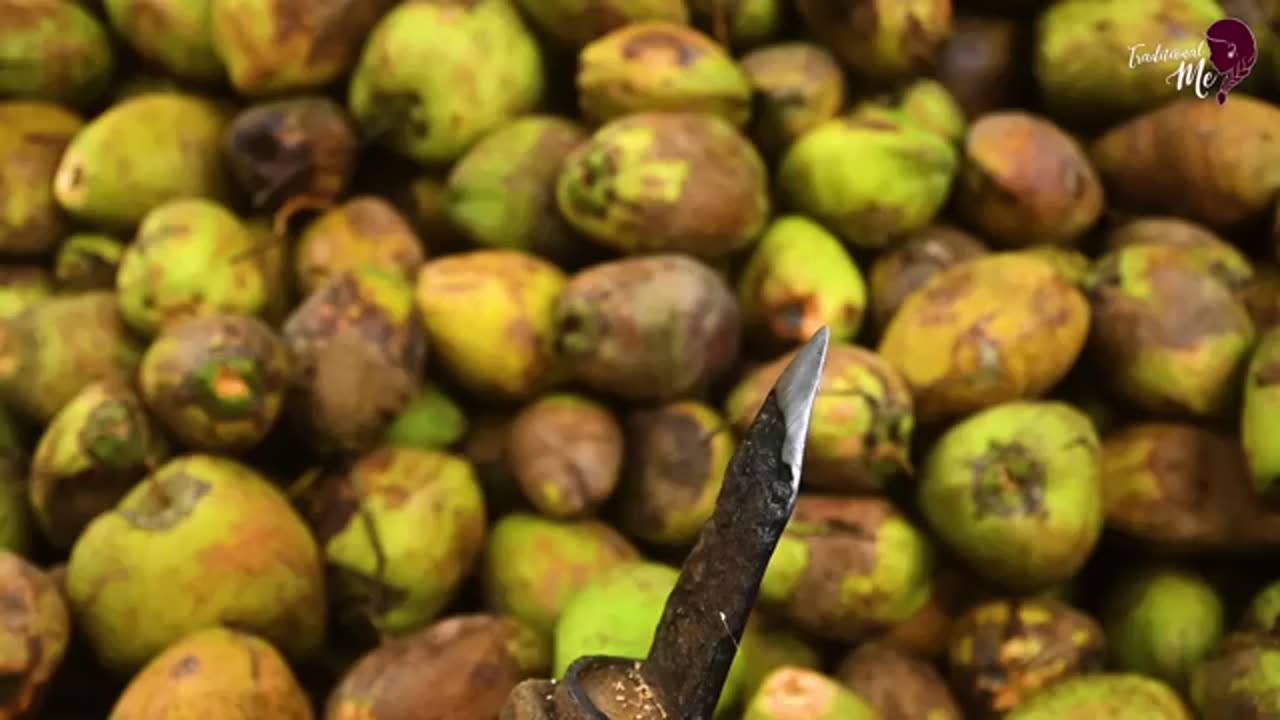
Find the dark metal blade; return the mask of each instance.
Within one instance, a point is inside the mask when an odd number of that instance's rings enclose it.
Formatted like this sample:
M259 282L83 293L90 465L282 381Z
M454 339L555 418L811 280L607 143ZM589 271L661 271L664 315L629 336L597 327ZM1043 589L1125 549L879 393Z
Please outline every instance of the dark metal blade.
M715 509L683 567L660 622L643 673L659 694L668 717L684 720L710 720L751 612L764 572L794 508L798 492L806 437L829 342L829 331L824 327L796 353L765 401L730 462Z

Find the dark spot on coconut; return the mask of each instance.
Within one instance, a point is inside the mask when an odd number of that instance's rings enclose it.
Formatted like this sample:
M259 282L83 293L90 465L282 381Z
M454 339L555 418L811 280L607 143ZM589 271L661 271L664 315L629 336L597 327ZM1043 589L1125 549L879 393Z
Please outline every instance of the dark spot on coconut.
M1149 268L1148 279L1151 284L1155 308L1166 309L1161 315L1162 344L1172 348L1195 349L1208 338L1233 333L1250 333L1248 316L1238 305L1226 287L1207 275L1172 264L1154 264Z
M81 187L84 181L85 171L82 163L76 162L71 167L67 176L66 189L72 191Z
M422 105L422 99L417 93L379 91L372 97L372 104L379 109L376 115L381 118L378 126L387 128L387 133L393 133L411 141L423 140L431 134L431 127L427 119L427 115Z
M846 324L852 326L856 326L859 322L863 315L863 310L857 306L851 303L846 303L841 305L838 311L838 315L841 321Z
M971 267L954 270L945 275L941 276L934 282L925 287L923 297L926 304L946 307L959 302L971 293L976 284L977 272Z
M1147 468L1155 480L1160 493L1158 500L1197 511L1210 499L1214 490L1212 484L1219 475L1230 475L1225 470L1238 468L1238 463L1230 462L1216 438L1198 429L1177 427L1155 435L1147 460Z
M1008 443L993 441L988 446L988 450L971 463L973 501L978 519L990 517L1023 517L1041 514L1044 508L1046 478L1044 465L1025 444L1014 442Z
M180 680L197 672L201 667L201 663L198 657L194 655L186 655L174 663L171 667L169 675L172 680Z
M86 423L79 428L77 441L90 462L82 471L69 475L51 473L42 468L34 468L32 474L33 492L43 499L50 537L58 546L68 547L94 517L115 507L118 502L151 468L149 428L145 427L146 419L137 405L113 402L90 413ZM117 412L99 412L113 407Z
M878 534L880 526L893 513L886 503L878 499L851 499L802 496L797 504L792 526L788 527L787 534L804 542L809 550L809 562L787 602L789 615L803 630L826 637L837 637L846 641L856 641L872 628L866 622L851 618L844 605L843 595L838 589L848 577L871 575L878 562ZM874 604L886 599L882 592L863 593L863 599Z
M992 609L1003 606L1005 612L998 616L983 612L984 617L970 613L960 620L956 636L968 639L973 645L972 662L952 666L954 686L985 715L1006 713L1029 694L1065 676L1100 669L1104 658L1101 630L1091 618L1068 607L1052 601L1016 600L983 607ZM1048 615L1030 620L1030 613Z
M147 440L147 422L142 410L132 399L117 397L106 401L94 408L89 414L77 437L78 444L97 465L108 471L128 471L140 469L145 461Z
M285 128L284 116L273 112L250 112L241 117L230 129L230 144L232 150L257 163L273 163L285 151L279 136Z
M623 476L614 500L619 516L620 526L641 537L668 528L671 516L695 506L709 483L719 479L709 476L715 450L712 436L706 433L695 418L672 409L663 409L634 412L625 420Z
M854 481L849 487L879 489L887 477L910 467L907 452L908 437L912 411L905 398L898 395L883 368L869 361L862 366L863 370L873 376L882 393L878 395L860 390L852 392L862 403L865 414L870 417L869 427L861 437L862 446L859 459L842 459L833 471Z
M665 29L651 29L632 33L620 50L624 59L629 60L647 59L651 61L655 58L647 57L654 52L669 53L676 66L685 67L693 64L703 53L703 48L697 47L697 37L691 34L681 37L682 34Z
M309 344L313 361L336 343L347 349L347 343L356 343L364 347L359 357L373 359L407 370L416 370L425 359L425 342L416 310L402 323L394 322L377 300L377 294L366 289L353 273L347 272L338 276L313 294L295 313L285 328L285 335L292 343ZM405 292L411 292L406 285Z
M20 617L30 611L27 594L24 592L15 592L14 589L6 588L5 592L0 593L0 613L5 617Z
M1089 341L1091 350L1100 366L1130 367L1139 349L1163 346L1163 329L1159 317L1154 315L1150 302L1127 294L1123 289L1096 282L1091 286L1089 293L1092 309L1091 333Z
M304 189L308 184L312 167L310 158L295 148L277 148L273 153L264 153L259 157L249 159L249 163L238 172L242 181L251 192L253 205L258 208L275 206ZM265 139L262 144L264 150L268 143Z
M612 492L617 482L622 460L622 434L610 414L589 408L556 404L538 404L516 417L511 429L509 459L521 486L530 496L549 486L560 489L560 498L556 504L558 511L567 515L577 515L593 509Z
M575 211L591 217L603 218L607 216L611 205L617 201L614 185L614 180L618 171L617 159L612 148L590 150L575 163L580 181L573 186L570 199Z
M627 420L626 447L630 460L625 465L623 486L628 497L634 499L623 506L635 506L635 513L628 512L631 520L649 528L663 527L669 513L685 509L697 502L708 482L714 481L709 477L713 450L698 421L686 413L668 410L634 412Z
M999 623L974 624L966 630L973 643L972 662L956 668L959 688L980 705L988 707L1009 701L995 699L999 697L1016 697L1016 669L1011 666L1003 651L1007 641L1025 638L1021 617L1022 602L1014 600L1005 603L1007 615L1005 622Z
M202 318L185 323L175 330L173 351L161 394L167 398L164 408L196 407L212 421L237 421L251 419L261 427L275 420L266 413L266 402L274 395L283 391L286 381L287 370L279 341L266 326L251 318Z
M1033 291L1030 300L1030 305L1036 315L1044 325L1054 327L1063 327L1072 320L1072 309L1070 304L1066 301L1075 290L1063 280L1055 279L1053 281L1039 284Z
M1233 290L1240 290L1247 286L1252 279L1251 274L1248 269L1241 269L1227 263L1221 259L1213 259L1208 263L1207 272Z
M461 717L470 714L479 717L497 717L512 690L526 672L507 656L506 645L511 639L511 625L490 615L467 615L441 621L420 632L386 642L356 665L339 686L334 698L351 698L379 716L419 716L426 706L438 717ZM503 671L493 674L492 683L481 685L471 684L471 670L479 664L489 664Z
M192 513L199 503L211 490L209 483L182 470L177 470L168 474L153 477L143 485L145 491L137 497L128 505L115 510L137 529L160 532L174 527Z
M484 688L489 687L505 679L508 674L508 669L498 662L481 661L472 666L467 676L466 684L474 688Z
M598 314L589 320L584 313L588 311L576 309L563 313L557 324L554 343L556 354L568 357L579 356L588 356L594 351L598 337L608 336L608 317L604 314Z

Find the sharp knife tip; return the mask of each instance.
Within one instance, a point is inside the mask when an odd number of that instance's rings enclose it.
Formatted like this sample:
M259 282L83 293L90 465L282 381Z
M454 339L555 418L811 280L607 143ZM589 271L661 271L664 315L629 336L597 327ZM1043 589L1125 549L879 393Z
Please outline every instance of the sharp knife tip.
M779 407L784 417L787 429L783 452L783 460L791 467L793 483L798 485L805 443L813 407L818 391L829 343L829 327L823 326L813 336L796 354L783 372L774 389Z

